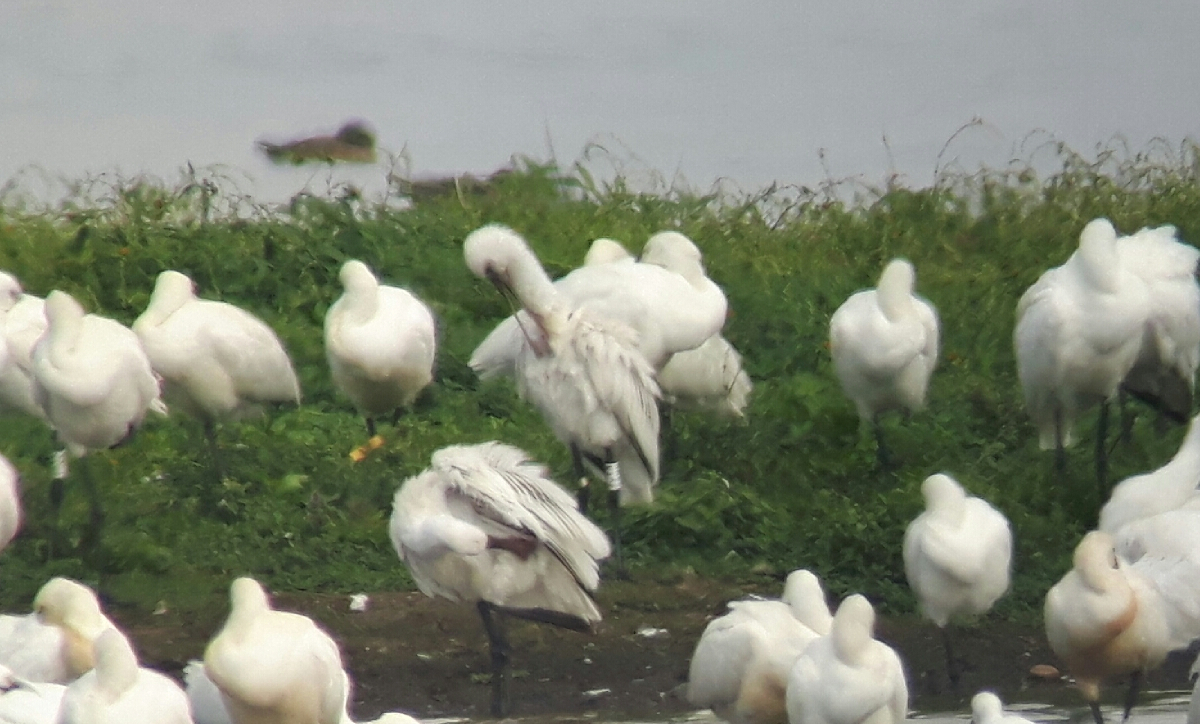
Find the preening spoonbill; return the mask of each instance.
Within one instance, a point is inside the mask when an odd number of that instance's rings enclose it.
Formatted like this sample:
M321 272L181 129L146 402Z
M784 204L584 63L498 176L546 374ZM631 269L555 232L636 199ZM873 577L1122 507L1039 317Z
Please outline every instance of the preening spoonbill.
M908 700L908 689L901 660L894 650L873 638L874 609L865 597L855 593L843 600L834 616L830 633L811 643L797 659L789 675L786 700L789 724L899 724L906 719Z
M654 263L636 263L625 260L610 261L620 253L605 242L597 252L597 256L611 259L608 263L586 264L554 282L553 286L572 307L587 305L592 314L621 322L636 331L636 346L655 369L661 368L674 353L695 348L723 328L727 312L727 302L723 291L705 275L698 248L685 236L677 232L667 232L651 237ZM517 351L528 343L520 329L529 323L527 310L502 321L473 352L469 364L482 379L514 374ZM667 263L683 271L667 268Z
M891 464L878 415L892 409L915 411L923 407L930 378L938 360L940 327L936 310L932 304L914 293L915 272L912 264L905 259L895 259L886 266L875 288L853 293L833 314L830 321L830 343L835 372L845 393L855 405L861 419L873 425L877 443L877 452L881 469Z
M45 421L46 414L36 397L33 378L32 359L33 348L44 333L47 325L43 299L25 293L19 281L10 274L0 271L0 315L2 331L8 354L8 363L0 367L0 403L4 408L18 411Z
M7 547L16 535L22 522L22 509L20 495L20 476L16 469L6 457L0 455L0 551Z
M697 707L711 709L720 718L733 724L763 724L786 721L786 691L789 672L798 655L813 641L829 632L832 620L821 584L814 574L802 569L789 574L782 600L747 600L730 602L728 613L710 622L698 642L690 663L687 691L688 702Z
M1107 457L1105 447L1108 417L1107 401L1117 394L1119 387L1138 360L1152 303L1146 283L1119 261L1116 230L1106 218L1090 221L1081 232L1079 247L1063 265L1046 271L1019 299L1014 339L1018 370L1028 412L1038 430L1041 449L1056 449L1056 463L1060 471L1065 469L1065 449L1074 443L1073 429L1080 414L1096 404L1101 405L1097 429L1096 462L1100 500L1107 494Z
M1034 724L1030 720L1005 711L1001 700L997 695L989 691L980 691L971 700L972 718L972 724Z
M658 389L652 366L638 349L636 331L615 319L596 313L591 303L581 305L555 287L523 239L507 227L489 225L472 232L464 242L464 258L474 275L491 281L504 293L515 294L529 318L520 328L526 339L516 359L518 391L538 408L558 438L570 447L576 471L582 480L584 459L606 474L610 492L609 505L613 514L618 563L620 567L619 504L650 504L659 474L659 436ZM581 507L586 507L587 484L580 491Z
M163 391L168 404L183 409L201 421L212 452L217 475L224 475L217 449L215 425L219 420L258 412L265 403L299 403L301 392L292 364L280 340L268 325L252 314L232 304L196 298L193 280L178 271L169 270L159 273L147 310L131 325L145 349L154 370L164 380Z
M492 669L492 715L501 716L509 712L508 679L510 648L505 631L505 616L513 616L579 631L589 631L602 619L592 595L599 584L599 561L610 555L610 543L602 531L578 511L576 500L550 478L545 468L514 447L491 441L483 444L450 446L434 453L430 468L404 482L395 495L389 529L393 545L420 589L427 595L476 605L489 640Z
M370 442L350 454L357 461L383 442L376 434L375 417L392 414L395 424L403 408L410 406L420 392L433 381L436 346L435 323L429 307L406 289L381 284L365 263L352 259L343 265L339 277L346 291L329 309L325 317L325 349L334 383L346 395L365 418Z
M986 612L1009 587L1013 541L1010 525L1005 516L983 499L968 495L959 483L946 474L934 474L925 479L921 487L926 509L907 526L903 544L903 557L907 580L918 600L922 613L941 629L952 690L957 696L960 673L954 656L948 625L956 615L978 615Z
M94 591L81 583L67 578L55 577L43 585L35 597L33 607L40 622L62 629L62 644L57 654L68 675L68 680L72 680L91 670L95 664L95 642L105 632L116 627L114 623L104 614Z
M1129 477L1114 486L1108 500L1101 509L1098 528L1114 535L1124 526L1130 522L1187 506L1200 506L1200 492L1196 489L1200 480L1200 416L1193 418L1178 451L1168 463L1153 471Z
M87 314L75 299L65 292L53 290L45 302L46 332L33 349L32 364L37 394L47 418L72 456L81 457L89 450L110 448L128 439L141 424L149 409L166 415L166 408L160 398L159 383L138 337L128 328L110 319L94 314ZM98 488L88 465L84 464L82 474L91 502L90 525L80 545L86 550L94 550L98 544L104 518ZM51 490L57 507L62 493Z
M1200 250L1178 241L1175 226L1147 228L1117 240L1119 262L1145 282L1150 293L1150 312L1147 318L1137 361L1122 382L1121 389L1159 410L1170 419L1183 424L1191 415L1196 368L1200 362L1200 286L1196 278Z
M18 676L5 666L0 665L0 722L7 724L58 724L58 717L64 692L66 687L60 684L31 681Z
M95 641L95 668L68 686L63 695L58 724L107 724L111 722L138 722L142 724L193 724L189 703L184 692L174 680L158 672L141 667L130 643L120 631L114 628L103 632Z
M1143 673L1160 665L1170 651L1187 647L1200 633L1200 622L1195 603L1200 597L1200 550L1197 546L1197 515L1194 510L1184 526L1176 526L1169 520L1182 512L1173 511L1125 525L1118 535L1126 539L1120 545L1105 531L1092 531L1085 535L1074 551L1074 566L1046 595L1044 613L1047 636L1052 650L1063 660L1092 711L1096 724L1104 724L1099 705L1100 686L1105 679L1130 675L1131 679L1125 703L1125 719L1134 706ZM1140 524L1156 522L1153 531Z
M349 687L337 643L307 616L272 609L265 591L254 578L241 577L231 584L231 612L223 628L210 642L204 654L204 672L220 691L233 724L289 724L294 721L314 724L340 724L345 713Z

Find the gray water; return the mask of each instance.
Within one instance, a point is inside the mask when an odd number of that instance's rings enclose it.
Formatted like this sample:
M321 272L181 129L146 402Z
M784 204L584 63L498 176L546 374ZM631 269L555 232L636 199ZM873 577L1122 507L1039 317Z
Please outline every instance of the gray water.
M372 192L384 188L384 168L323 171L273 168L257 155L253 142L335 130L347 118L364 118L377 129L381 147L404 155L404 174L488 173L519 153L568 164L583 158L601 174L616 165L636 181L706 188L720 177L748 191L770 184L815 184L826 178L856 177L875 184L893 172L916 186L931 183L938 167L995 165L1048 153L1047 141L1061 141L1086 154L1120 135L1136 150L1161 137L1170 149L1187 137L1200 138L1200 95L1190 91L1200 60L1200 4L1187 0L1135 3L1124 0L906 0L765 1L761 2L618 0L586 4L539 0L433 3L402 0L207 0L5 0L0 9L0 181L21 173L21 185L37 194L55 194L58 178L107 172L152 174L173 182L183 164L224 166L243 190L267 201L349 180Z

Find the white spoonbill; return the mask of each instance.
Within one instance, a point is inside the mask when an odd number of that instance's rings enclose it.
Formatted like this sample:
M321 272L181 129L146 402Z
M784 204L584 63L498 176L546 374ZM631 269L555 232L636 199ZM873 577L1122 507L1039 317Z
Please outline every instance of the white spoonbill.
M587 305L594 315L625 324L637 332L636 346L655 369L661 368L674 353L695 348L723 328L727 312L727 302L723 291L705 275L699 250L691 240L677 232L663 232L652 237L655 264L618 259L619 253L611 243L602 243L596 254L604 263L585 264L554 282L554 288L573 306ZM481 379L514 374L517 352L529 343L521 330L530 323L527 309L502 321L474 351L469 363ZM666 267L667 263L677 266L682 272Z
M145 349L154 370L164 380L163 391L168 404L183 409L200 420L210 445L217 474L224 475L217 449L215 425L219 420L256 413L267 403L299 403L301 394L296 375L284 346L271 328L256 316L232 304L196 298L193 280L178 271L166 270L159 274L147 308L132 326Z
M513 616L579 631L589 631L602 619L592 595L599 585L599 561L610 555L610 543L602 531L578 511L576 500L555 483L544 468L515 447L491 442L477 445L457 445L441 449L433 455L430 468L404 482L395 495L389 529L393 545L420 589L427 595L476 605L490 644L492 671L492 715L501 716L509 712L508 676L510 648L505 631L505 616Z
M903 259L895 259L886 266L875 288L855 292L835 311L830 320L830 345L835 371L843 390L855 405L861 419L874 425L880 468L887 468L891 463L878 416L891 409L915 411L924 406L928 385L939 355L939 320L934 306L913 292L916 274L911 263Z
M34 611L42 623L58 627L62 632L62 646L58 653L71 679L75 679L93 668L95 661L94 645L99 636L116 626L103 612L96 594L91 588L71 579L55 577L42 586L34 600Z
M20 494L20 474L8 459L0 454L0 551L6 548L16 535L22 523L22 508Z
M340 724L346 709L348 685L339 650L333 639L306 616L272 609L266 593L257 581L249 577L235 579L231 587L231 612L223 628L210 642L204 654L204 672L220 691L231 720L236 724L290 724L295 721L316 724Z
M903 544L903 557L907 580L918 600L922 613L936 624L942 633L951 690L957 695L961 673L954 656L948 625L956 615L977 615L987 612L1009 587L1013 540L1010 525L1005 516L983 499L968 495L959 483L946 474L934 474L925 479L921 489L927 508L907 526Z
M33 348L44 333L47 325L43 299L25 293L21 284L13 275L0 271L0 314L2 334L8 351L8 363L0 368L0 403L4 408L18 411L42 420L46 420L46 414L36 396L32 365Z
M355 259L343 264L339 277L346 291L326 312L324 333L327 358L335 385L348 396L357 409L365 417L370 442L351 453L352 459L361 460L369 450L381 446L384 440L377 437L375 418L391 414L395 425L403 408L410 406L417 395L433 381L436 346L435 322L429 307L409 291L380 283L367 265Z
M1107 457L1105 447L1108 418L1108 400L1112 399L1139 357L1151 303L1146 283L1119 261L1116 230L1106 218L1090 221L1081 232L1079 247L1063 265L1046 271L1019 299L1014 337L1018 372L1028 412L1038 430L1041 449L1056 449L1056 466L1065 470L1065 449L1074 443L1073 428L1079 415L1095 404L1101 405L1097 429L1096 464L1100 500L1107 495Z
M1150 308L1137 361L1122 382L1121 389L1157 409L1175 422L1184 423L1191 415L1196 370L1200 360L1200 285L1196 278L1200 250L1178 240L1175 226L1146 228L1117 240L1119 262L1146 283L1150 294Z
M623 565L620 554L619 505L651 503L659 472L659 390L652 367L637 346L637 332L622 323L596 313L591 303L581 305L555 287L523 239L507 227L489 225L472 232L464 242L464 256L468 267L478 277L490 280L504 293L514 293L530 318L521 328L527 339L516 359L518 391L538 408L558 438L570 447L576 471L582 480L584 458L607 475L619 567ZM580 507L586 509L587 483L580 491Z
M1200 415L1192 419L1187 432L1175 456L1168 462L1156 470L1129 477L1115 485L1100 512L1098 528L1114 535L1125 525L1137 520L1180 508L1200 506L1200 492L1196 489L1200 480Z
M49 421L72 456L81 457L90 450L110 448L127 440L142 423L149 409L166 415L166 408L160 398L159 384L138 338L130 329L113 320L94 314L87 314L75 299L65 292L53 291L45 301L46 332L33 349L32 366L38 397ZM104 518L98 488L87 464L80 466L91 504L90 524L80 546L86 551L94 550L98 545ZM61 491L51 490L56 509L62 498Z
M1085 535L1074 551L1074 566L1047 593L1043 615L1051 649L1063 660L1092 711L1096 724L1104 724L1099 705L1100 687L1105 679L1129 675L1131 679L1125 702L1125 719L1135 704L1143 673L1160 665L1169 652L1186 647L1200 634L1200 615L1195 606L1200 597L1200 550L1197 546L1197 513L1189 516L1185 527L1170 522L1182 511L1173 511L1126 525L1119 534L1125 539L1119 551L1112 535L1098 530ZM1146 521L1156 525L1152 531L1143 526Z
M95 640L95 668L67 686L62 698L58 724L108 724L112 722L137 722L141 724L193 724L189 702L185 693L174 680L156 671L141 667L131 645L123 633L114 628L104 632Z
M810 644L797 659L789 675L786 700L789 724L900 724L907 718L908 688L901 660L893 649L874 638L874 609L865 597L855 593L843 600L834 616L830 633Z
M1001 700L995 693L988 691L980 691L971 700L972 718L972 724L1035 724L1028 719L1005 711Z
M18 676L5 666L0 665L0 722L7 724L58 724L58 717L64 692L66 687L60 684L31 681Z
M699 639L690 663L687 691L688 702L697 707L710 709L720 718L733 724L762 724L786 722L786 691L789 672L799 654L813 641L829 632L832 620L819 579L809 571L802 569L790 573L781 601L747 600L730 602L728 613L710 622Z

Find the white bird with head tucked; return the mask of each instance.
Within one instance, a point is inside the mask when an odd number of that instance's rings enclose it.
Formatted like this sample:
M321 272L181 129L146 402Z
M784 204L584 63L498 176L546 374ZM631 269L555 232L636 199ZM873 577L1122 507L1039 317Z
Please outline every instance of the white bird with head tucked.
M346 291L326 312L324 333L327 358L335 385L347 395L366 421L370 442L350 454L357 461L384 442L376 436L375 417L393 414L393 422L433 380L436 346L435 322L429 307L409 291L380 283L367 265L356 259L343 264L339 277Z
M903 544L903 557L907 580L918 600L922 612L938 626L942 633L949 678L953 692L957 695L960 672L953 653L948 625L953 617L960 615L972 616L987 612L1009 587L1013 542L1011 528L1006 517L983 499L969 495L956 480L945 474L935 474L925 480L921 487L926 509L907 526Z
M46 414L37 398L33 376L32 359L33 348L45 332L47 325L43 299L25 293L21 284L14 276L0 271L0 327L7 351L7 364L0 366L0 404L3 408L19 411L42 420L46 420Z
M1139 358L1152 301L1145 281L1119 261L1117 233L1108 219L1095 219L1081 231L1079 247L1062 266L1048 270L1019 298L1014 336L1018 373L1028 411L1038 431L1040 448L1056 450L1056 466L1065 470L1065 449L1074 443L1073 429L1081 412L1100 404L1096 453L1097 475L1101 501L1108 494L1106 448L1108 403Z
M659 415L657 405L659 394L653 368L638 347L637 331L595 311L591 303L580 304L553 284L523 238L504 226L489 225L472 232L464 242L464 257L472 273L494 283L502 292L515 294L529 319L520 327L527 340L516 359L518 391L538 408L558 438L570 447L576 472L582 476L584 458L606 473L610 494L609 504L614 517L614 531L619 531L619 505L651 503L659 474ZM615 532L618 566L622 566L619 532ZM587 485L580 492L580 507L586 509Z
M1124 712L1126 720L1134 707L1143 673L1160 665L1169 652L1187 647L1200 633L1200 545L1200 512L1175 510L1124 525L1115 537L1104 531L1092 531L1085 535L1074 551L1074 566L1050 590L1045 598L1044 619L1050 647L1063 661L1091 709L1096 724L1104 724L1099 705L1100 686L1106 678L1131 676Z
M1177 423L1184 423L1191 415L1196 370L1200 362L1200 285L1196 276L1200 259L1200 250L1179 241L1174 226L1167 225L1154 228L1145 228L1117 240L1117 250L1120 263L1144 281L1150 294L1150 307L1137 360L1122 382L1121 389L1155 408Z
M786 722L786 691L789 672L796 659L811 642L829 633L832 619L819 579L809 571L801 569L789 574L781 600L745 600L729 602L729 612L709 623L698 641L690 663L687 690L688 701L696 707L710 709L720 718L733 724L763 724Z
M301 394L296 375L284 346L271 328L256 316L232 304L197 298L193 281L179 271L167 270L159 274L147 308L132 326L145 349L154 370L164 380L164 396L169 404L183 409L201 421L210 445L218 475L224 474L217 451L215 424L220 420L256 413L267 403L299 403Z
M940 327L936 310L932 304L914 293L915 272L911 263L903 259L895 259L886 266L876 288L855 292L835 311L830 320L830 347L836 374L845 394L854 404L861 419L872 424L875 431L880 468L887 467L891 462L879 422L879 415L893 409L916 411L924 406L929 381L938 359Z
M389 529L392 543L416 583L425 594L476 605L489 639L492 667L492 715L507 715L509 704L507 681L510 649L503 620L509 615L580 631L589 631L602 619L592 595L599 584L599 561L610 555L610 543L602 531L578 511L576 501L550 478L545 468L514 447L492 442L476 445L454 445L435 452L428 469L404 482L395 495Z
M341 724L346 708L349 687L337 643L307 616L273 609L262 586L253 578L243 577L235 580L230 588L231 612L224 626L210 642L204 654L204 671L220 692L233 724L291 724L296 721L311 724Z
M972 724L1034 724L1031 720L1005 711L1001 700L995 693L988 691L980 691L971 700Z
M90 450L110 448L127 440L142 423L149 409L165 415L167 410L160 398L159 382L136 334L116 321L94 314L86 314L78 302L66 292L52 291L45 301L46 332L33 349L32 362L37 397L49 421L72 456L81 457ZM87 465L80 465L91 503L90 524L80 545L84 550L92 550L97 546L103 523L103 513L96 483ZM61 490L51 489L56 509L62 498Z
M130 643L118 629L105 630L95 641L95 667L68 686L63 694L58 724L109 724L115 722L137 722L141 724L193 724L187 695L174 680L158 672L141 667Z
M893 649L874 638L873 631L875 616L874 609L865 597L855 593L843 600L834 616L830 633L810 644L795 662L789 676L786 700L789 724L899 724L907 718L908 688L901 660Z

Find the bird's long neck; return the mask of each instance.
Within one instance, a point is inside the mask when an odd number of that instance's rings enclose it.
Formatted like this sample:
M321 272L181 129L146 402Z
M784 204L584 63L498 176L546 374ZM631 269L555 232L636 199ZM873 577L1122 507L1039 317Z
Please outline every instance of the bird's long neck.
M886 279L876 288L880 307L887 318L894 321L913 315L914 304L911 287L904 285L893 279Z
M373 279L357 280L353 286L347 288L345 293L346 311L348 317L352 322L360 324L367 322L376 315L379 307L379 283Z
M137 321L139 326L153 327L159 325L177 311L191 298L191 294L176 288L155 289L144 313Z
M558 294L552 282L537 258L528 249L522 249L521 253L514 255L509 266L509 276L513 291L519 299L523 307L537 314L547 314L556 305Z
M831 633L833 646L838 659L849 665L855 665L860 661L871 639L870 633L854 622L839 622L835 621Z
M124 643L120 645L110 645L98 654L95 671L101 690L112 703L136 684L139 668L137 660L128 644Z
M68 313L55 315L54 322L46 332L49 356L56 364L73 354L81 334L84 319L82 314Z

